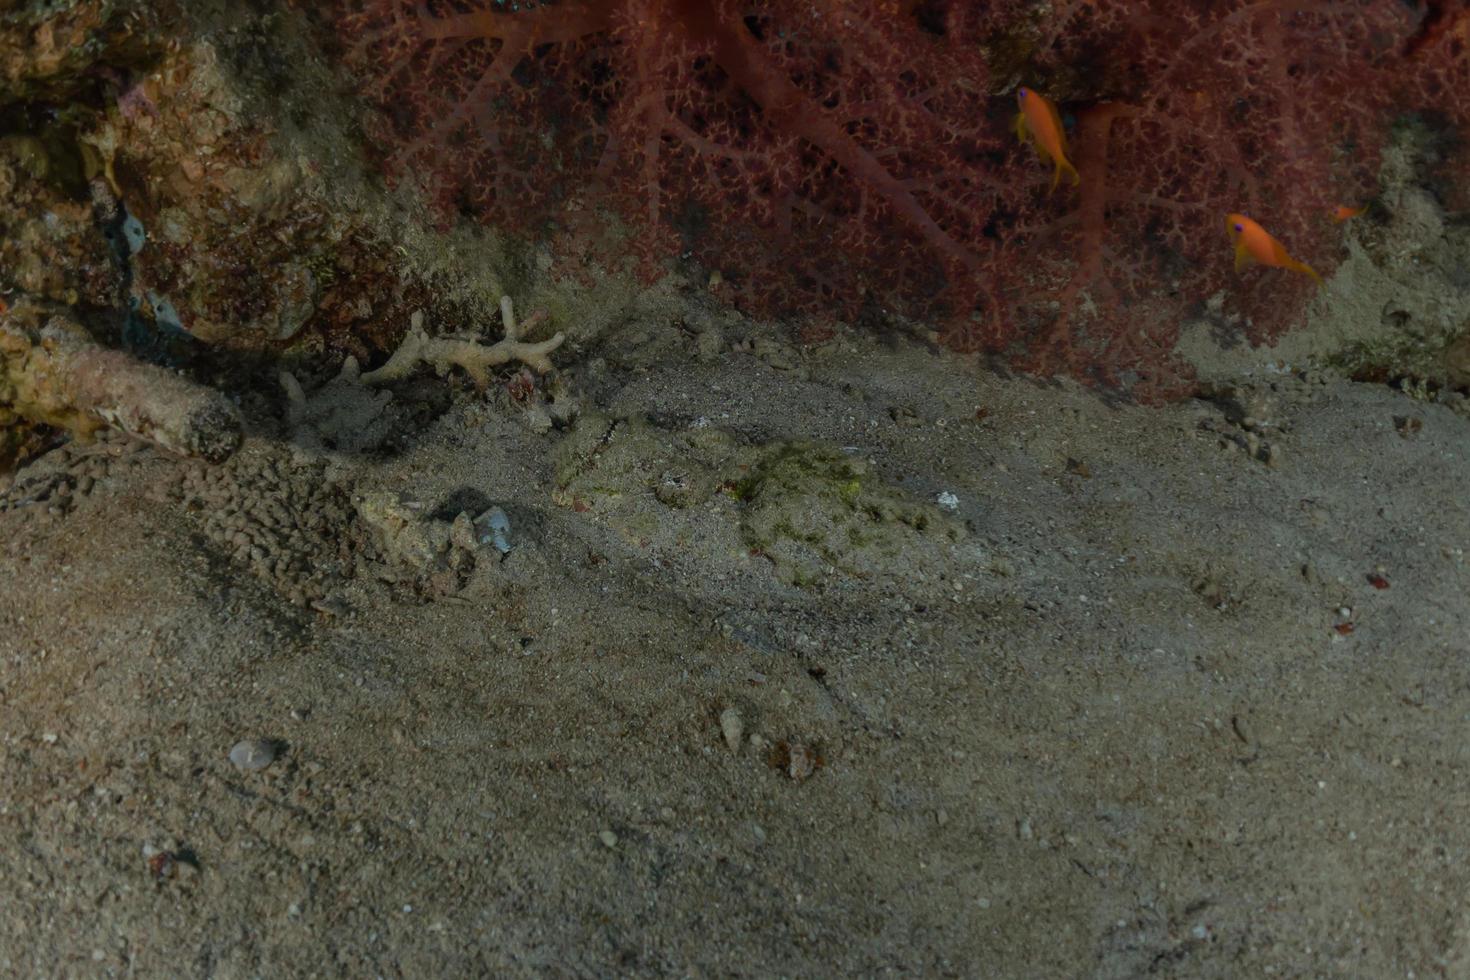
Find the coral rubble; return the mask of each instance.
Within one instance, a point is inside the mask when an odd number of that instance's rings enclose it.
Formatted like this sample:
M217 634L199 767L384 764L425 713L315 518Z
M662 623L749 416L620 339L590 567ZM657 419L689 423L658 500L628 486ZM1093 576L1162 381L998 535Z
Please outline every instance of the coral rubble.
M88 435L110 426L175 452L215 461L228 457L240 443L242 420L238 409L223 395L155 365L147 364L96 343L82 326L64 312L24 302L0 315L0 407L20 416Z

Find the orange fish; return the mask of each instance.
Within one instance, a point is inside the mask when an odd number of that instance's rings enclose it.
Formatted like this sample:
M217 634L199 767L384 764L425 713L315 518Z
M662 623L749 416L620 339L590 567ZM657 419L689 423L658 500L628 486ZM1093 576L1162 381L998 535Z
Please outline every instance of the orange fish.
M1336 222L1341 223L1346 221L1363 213L1365 208L1354 208L1344 205L1337 205L1333 211L1333 217Z
M1321 286L1322 279L1311 267L1292 258L1281 244L1255 221L1243 214L1231 213L1226 216L1226 229L1234 246L1235 268L1238 273L1247 265L1253 262L1272 267L1284 268L1309 275Z
M1035 146L1039 155L1054 162L1055 168L1051 191L1055 191L1064 170L1070 173L1074 186L1080 183L1080 176L1067 157L1067 150L1065 134L1058 111L1053 103L1039 93L1021 86L1017 93L1018 104L1021 110L1015 119L1014 131L1019 138L1030 142Z

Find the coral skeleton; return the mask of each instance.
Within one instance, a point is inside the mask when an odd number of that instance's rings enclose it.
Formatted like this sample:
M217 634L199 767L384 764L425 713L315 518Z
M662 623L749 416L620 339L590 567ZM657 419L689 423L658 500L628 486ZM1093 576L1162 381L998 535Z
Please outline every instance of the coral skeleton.
M387 390L367 388L360 383L360 368L355 357L347 356L335 378L308 394L294 374L284 370L279 373L278 380L286 394L286 422L294 444L307 452L346 457L379 448L390 439L398 416L393 410L393 393Z
M563 343L565 337L560 331L545 341L527 342L522 337L547 315L542 311L535 312L523 323L517 323L511 298L503 295L500 302L504 335L502 340L487 346L468 336L429 337L423 328L423 313L417 310L412 316L410 330L399 347L383 366L360 375L361 382L368 385L382 384L409 376L419 363L429 364L441 377L454 367L461 367L481 389L489 386L490 369L514 361L519 361L539 373L548 373L553 367L549 355Z
M87 437L106 427L116 429L180 454L218 461L226 458L240 445L242 426L241 412L222 394L162 368L135 360L123 352L102 347L67 313L27 301L0 315L0 407L26 419L65 428Z

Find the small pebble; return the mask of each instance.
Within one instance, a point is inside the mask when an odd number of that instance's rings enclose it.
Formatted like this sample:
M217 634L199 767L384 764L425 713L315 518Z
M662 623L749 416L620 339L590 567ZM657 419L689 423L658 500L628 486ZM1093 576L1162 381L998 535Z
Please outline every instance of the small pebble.
M553 428L554 423L549 413L540 405L532 405L524 411L521 418L523 423L533 432L537 434L544 434Z
M229 759L237 768L247 771L262 770L274 761L276 754L275 746L271 741L260 739L241 740L230 750Z
M616 847L619 841L618 837L612 830L604 830L599 833L599 839L603 845L611 849Z
M819 763L816 755L811 747L802 743L792 742L786 743L787 757L786 773L793 781L801 782L811 777L815 772Z
M710 327L697 335L695 340L696 350L696 357L701 361L711 361L719 356L724 346L724 338L718 328Z
M744 730L743 720L738 710L733 707L729 707L722 712L719 719L721 729L724 738L731 751L738 751Z

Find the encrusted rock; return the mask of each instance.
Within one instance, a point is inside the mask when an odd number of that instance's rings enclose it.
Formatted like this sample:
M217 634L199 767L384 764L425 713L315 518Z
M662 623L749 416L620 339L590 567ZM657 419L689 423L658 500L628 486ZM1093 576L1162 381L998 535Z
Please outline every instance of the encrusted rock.
M467 512L460 512L452 521L437 518L428 513L423 504L405 495L390 491L372 491L359 494L355 500L356 510L363 523L374 535L383 558L421 588L431 593L448 594L464 586L482 548L474 521Z
M28 418L88 435L112 427L181 454L217 460L228 457L240 444L242 421L239 411L223 394L94 342L86 330L66 313L36 303L23 303L0 315L0 404Z

